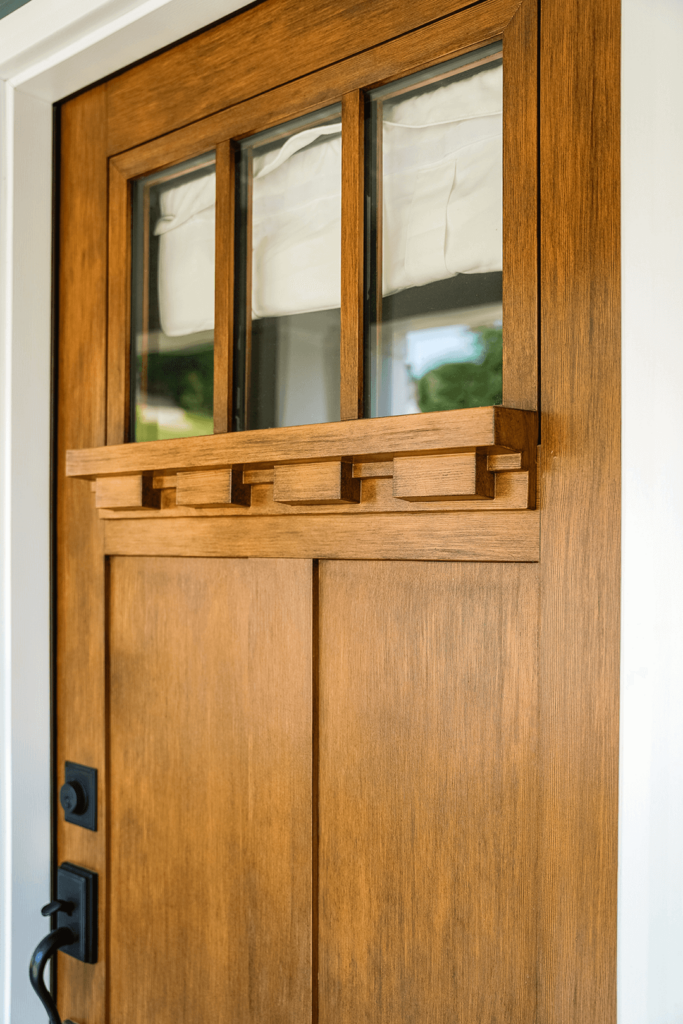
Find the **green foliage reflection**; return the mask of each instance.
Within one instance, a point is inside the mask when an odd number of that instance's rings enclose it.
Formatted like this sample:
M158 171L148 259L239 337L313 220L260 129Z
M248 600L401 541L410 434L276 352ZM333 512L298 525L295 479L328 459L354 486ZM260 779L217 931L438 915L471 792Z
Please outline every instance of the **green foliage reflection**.
M140 398L147 397L148 404L144 419L141 410L146 406L139 401L136 416L135 436L137 441L201 435L213 432L213 344L204 348L175 352L150 353L147 358L146 378L143 382L143 366L142 357L138 357L137 364L138 380L143 387L139 390ZM182 410L185 415L178 424L166 424L156 421L155 411L161 408Z
M476 332L480 349L480 359L475 362L456 362L443 364L428 371L417 381L417 397L420 410L424 412L494 405L502 403L502 328L486 327Z

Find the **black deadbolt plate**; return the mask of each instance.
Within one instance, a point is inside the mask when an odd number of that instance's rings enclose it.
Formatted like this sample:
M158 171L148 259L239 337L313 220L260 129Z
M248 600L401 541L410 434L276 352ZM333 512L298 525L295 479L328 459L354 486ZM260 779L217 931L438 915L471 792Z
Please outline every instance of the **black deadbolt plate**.
M98 954L97 945L98 881L97 874L87 869L66 862L57 869L57 899L71 904L70 912L60 910L57 914L57 927L70 927L76 936L76 942L62 948L62 952L86 963L96 963Z
M65 782L60 793L60 798L65 814L65 820L91 830L97 831L97 770L93 768L66 761L65 766ZM78 794L83 804L83 809L75 806L74 791Z

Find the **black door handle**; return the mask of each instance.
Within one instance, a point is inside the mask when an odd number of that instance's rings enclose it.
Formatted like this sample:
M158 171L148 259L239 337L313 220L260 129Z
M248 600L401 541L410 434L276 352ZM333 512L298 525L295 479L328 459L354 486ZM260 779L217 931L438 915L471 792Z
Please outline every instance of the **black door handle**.
M50 1024L62 1024L56 1005L44 982L44 972L48 961L60 948L69 955L87 963L97 963L97 873L66 863L60 866L57 873L57 899L42 908L43 916L57 915L57 927L41 940L31 958L29 972L31 984L47 1012ZM74 1024L70 1020L63 1024Z
M29 974L31 984L46 1010L50 1024L62 1024L56 1005L44 982L44 973L48 960L61 948L74 943L75 939L74 931L65 925L52 930L37 946L30 961ZM69 1020L63 1024L73 1024Z

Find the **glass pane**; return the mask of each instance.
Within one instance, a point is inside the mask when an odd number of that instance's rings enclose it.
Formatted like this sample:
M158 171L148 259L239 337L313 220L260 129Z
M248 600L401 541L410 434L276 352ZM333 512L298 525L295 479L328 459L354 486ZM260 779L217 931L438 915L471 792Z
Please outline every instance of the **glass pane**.
M336 105L243 140L237 161L237 253L235 429L253 429L339 420L340 408L341 181L341 108Z
M366 267L368 282L366 314L366 415L380 416L496 404L502 402L502 57L500 44L494 44L370 92L367 109L367 179L368 209Z
M211 153L134 182L133 196L132 323L131 438L140 441L208 434L213 433L213 364L215 265L215 155Z

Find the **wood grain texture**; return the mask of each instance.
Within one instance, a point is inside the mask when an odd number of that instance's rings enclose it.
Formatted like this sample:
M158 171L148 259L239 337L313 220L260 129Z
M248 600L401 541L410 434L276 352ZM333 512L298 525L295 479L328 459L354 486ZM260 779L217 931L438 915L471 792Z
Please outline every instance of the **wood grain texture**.
M200 508L212 508L229 505L249 506L251 497L250 488L244 484L240 466L222 470L179 472L175 478L176 504L180 506L192 506Z
M131 205L128 179L111 164L109 170L109 229L108 252L108 321L107 364L107 444L122 444L129 440L130 424L130 365L131 343Z
M235 164L234 153L229 142L223 142L216 147L216 272L215 293L213 429L215 433L224 433L232 428L233 365L234 297L235 181Z
M153 482L151 474L139 474L130 476L100 478L96 481L95 500L95 506L99 509L109 509L136 510L144 508L159 508L159 497L158 490L153 489Z
M378 477L391 477L393 473L393 460L389 459L383 462L353 463L353 476L359 479ZM250 484L273 483L274 475L274 468L247 469L244 473L244 482ZM175 487L175 474L154 474L154 487ZM518 456L512 456L519 461L508 468L514 469L521 468L521 462ZM495 458L495 455L488 458Z
M146 520L106 520L105 525L105 549L108 554L220 557L242 557L447 560L533 562L539 559L539 520L536 511L490 513L486 512L440 513L404 516L388 513L371 517L353 516L291 516L272 519L261 517L225 517Z
M237 464L299 461L341 457L383 454L413 454L463 449L499 447L526 451L536 423L536 413L498 407L480 407L440 412L248 431L89 449L74 449L67 454L66 471L68 476L93 477L144 472L167 472L182 469L220 468Z
M340 418L344 420L360 418L363 410L363 367L364 333L363 321L365 192L364 175L365 98L359 89L344 95L342 101L342 242L341 319L341 379Z
M541 469L542 500L540 772L539 1021L567 1024L616 1021L616 973L620 508L620 444L619 53L620 7L618 0L543 0L541 24L541 168L542 238L541 246L542 422Z
M112 79L107 85L110 113L108 121L108 150L111 155L211 114L345 58L469 6L469 0L424 0L418 5L407 5L397 0L319 0L307 10L300 0L268 0Z
M512 453L508 454L489 455L487 461L488 469L492 472L499 472L508 470L513 471L522 469L522 457L521 453Z
M393 476L393 459L389 459L381 462L377 461L365 463L356 461L353 465L353 476L359 479L367 479ZM489 455L487 461L488 469L492 472L501 472L522 470L522 457L520 453ZM244 472L244 482L251 484L272 483L274 478L274 469L252 469ZM154 487L175 487L177 477L173 474L154 474Z
M326 562L320 566L320 1019L345 1024L394 1024L410 1020L438 1024L531 1024L535 1019L535 897L537 689L536 683L538 576L535 566L401 564Z
M111 569L109 738L111 747L111 1020L139 1024L154 1020L204 1024L209 1021L287 1022L311 1019L312 569L309 561L162 559L114 559Z
M62 1017L84 1022L106 1020L107 942L107 781L105 707L105 563L102 531L88 483L65 479L62 472L56 472L56 537L55 560L56 587L55 708L56 717L55 784L62 784L66 759L98 769L99 791L98 829L96 833L65 822L61 812L55 814L57 863L68 861L98 872L100 891L99 932L99 962L91 966L59 953L57 957L57 995ZM106 90L101 86L74 99L60 109L59 316L58 324L57 465L63 467L66 448L105 444L107 356L107 219Z
M335 514L368 516L381 512L392 512L405 514L445 511L478 511L497 512L507 510L523 510L535 507L535 497L530 488L530 474L526 471L496 473L495 496L483 502L480 498L439 499L426 501L409 500L394 497L391 475L357 477L361 483L360 501L328 505L307 504L291 505L275 501L273 495L272 479L274 470L245 472L244 478L255 476L271 478L251 482L251 501L248 507L238 505L204 508L175 505L175 476L161 479L173 480L161 495L173 495L173 500L162 498L161 510L152 511L143 509L132 512L100 510L101 518L172 518L216 516L267 516ZM381 468L387 463L378 463ZM211 473L222 472L211 469Z
M248 484L260 484L265 483L272 484L274 477L274 468L262 469L255 469L245 470L243 476L244 482Z
M445 498L458 499L492 499L495 495L495 476L488 470L487 457L484 453L468 453L456 455L424 456L417 458L394 458L393 496L408 501L441 501Z
M128 148L112 157L112 163L125 178L146 174L202 153L228 139L239 138L340 100L344 94L403 76L413 70L447 59L501 37L519 5L520 0L488 0L463 14L458 13L377 46L365 49L351 57L275 88L271 88L207 117L158 137L151 132L148 141L138 140Z
M360 501L361 485L359 480L353 477L353 465L347 461L331 461L301 465L276 466L274 470L273 497L274 502L292 505L323 505L356 503Z
M380 462L378 461L366 463L360 462L354 462L353 469L353 475L360 479L387 477L393 476L393 460L388 460Z
M168 474L162 473L152 473L153 488L162 489L175 488L177 481L177 474L173 473Z
M503 38L504 75L503 80L504 129L503 134L503 322L504 328L503 365L503 404L524 409L538 409L538 239L539 223L538 200L538 0L524 0L506 29Z

